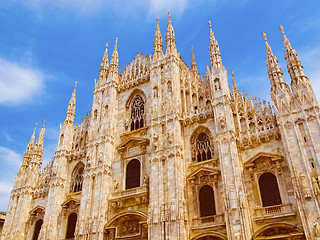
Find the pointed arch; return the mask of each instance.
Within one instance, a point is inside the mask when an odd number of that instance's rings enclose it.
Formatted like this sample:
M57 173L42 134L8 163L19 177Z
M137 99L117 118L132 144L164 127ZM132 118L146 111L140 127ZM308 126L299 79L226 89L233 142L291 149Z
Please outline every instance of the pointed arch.
M74 169L71 176L70 188L70 192L77 192L82 191L82 187L84 178L84 164L81 162L79 162L74 168Z
M191 153L193 162L199 162L207 160L212 159L214 155L213 138L211 133L209 129L203 126L198 126L194 131L190 139L191 149Z
M265 237L277 236L276 240L277 239L283 239L283 240L287 239L291 239L292 235L296 237L296 239L305 240L305 236L303 230L291 224L287 223L280 222L276 222L274 223L270 223L265 225L257 230L253 235L251 239L252 240L265 239Z
M129 117L130 115L129 125L130 131L136 130L145 126L145 116L146 108L145 110L146 97L143 91L139 90L140 89L135 89L131 94L127 101L126 106L129 110Z
M191 240L208 240L206 239L211 240L227 240L227 237L224 235L218 232L210 231L202 233L201 233L193 237Z

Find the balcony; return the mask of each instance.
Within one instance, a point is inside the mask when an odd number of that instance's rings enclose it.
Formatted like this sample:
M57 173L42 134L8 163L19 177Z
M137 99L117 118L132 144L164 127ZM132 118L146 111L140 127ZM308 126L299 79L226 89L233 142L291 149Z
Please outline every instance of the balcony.
M123 191L113 192L111 196L110 203L111 207L117 208L128 207L136 205L144 204L148 204L148 185L143 185L145 186L125 190Z
M220 214L222 215L216 215L204 217L197 218L193 219L193 225L192 229L200 229L211 228L215 228L224 227L225 225L224 214Z
M293 211L291 203L286 203L284 204L271 206L265 207L259 207L254 209L254 218L256 222L267 220L286 217L291 217L296 215L297 214Z

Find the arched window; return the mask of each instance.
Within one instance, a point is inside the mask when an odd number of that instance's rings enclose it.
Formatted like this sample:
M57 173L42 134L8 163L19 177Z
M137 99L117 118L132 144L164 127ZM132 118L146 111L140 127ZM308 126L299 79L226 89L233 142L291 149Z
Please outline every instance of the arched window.
M33 240L37 240L39 236L40 232L43 222L43 220L41 219L36 222L34 232L32 240L33 238Z
M140 161L136 159L132 159L127 165L126 172L126 189L128 189L138 187L140 186Z
M67 240L69 238L74 238L75 234L75 231L77 219L77 214L75 213L71 213L68 217L67 229L66 236Z
M278 205L282 203L278 186L277 180L274 174L268 172L262 174L259 179L259 184L262 201L263 207Z
M144 127L144 101L142 97L141 96L137 96L134 100L132 104L131 111L131 131L134 130Z
M195 143L197 145L195 146L196 152L196 161L199 162L207 160L212 158L212 151L211 147L210 140L207 134L202 132L198 136Z
M81 165L76 167L73 172L72 175L70 187L70 192L77 192L82 191L82 188L84 176L84 167L81 163Z
M200 211L200 217L203 217L216 215L215 205L214 194L212 187L208 185L206 185L202 187L199 192Z

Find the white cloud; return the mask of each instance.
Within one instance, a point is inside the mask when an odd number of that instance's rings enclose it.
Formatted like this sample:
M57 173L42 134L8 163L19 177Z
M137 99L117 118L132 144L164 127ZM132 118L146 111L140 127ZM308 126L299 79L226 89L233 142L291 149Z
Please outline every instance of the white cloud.
M133 13L139 10L143 9L147 9L149 15L157 15L157 16L166 14L169 11L173 11L177 14L182 14L185 9L192 3L197 4L204 0L139 0L135 1L121 0L116 1L108 0L43 0L26 0L21 2L32 9L36 10L40 17L46 8L58 7L59 9L69 10L78 14L94 14L98 12L111 10L115 12L114 13L123 15L124 12Z
M28 67L23 66L19 64L5 59L0 57L0 104L11 105L16 105L24 103L30 101L34 97L41 94L44 88L44 74L39 70Z
M0 147L0 161L5 164L13 166L14 168L18 168L21 166L22 160L22 156L18 153L8 148L1 146Z
M13 183L8 181L4 181L0 182L0 194L6 193L10 193L13 187Z

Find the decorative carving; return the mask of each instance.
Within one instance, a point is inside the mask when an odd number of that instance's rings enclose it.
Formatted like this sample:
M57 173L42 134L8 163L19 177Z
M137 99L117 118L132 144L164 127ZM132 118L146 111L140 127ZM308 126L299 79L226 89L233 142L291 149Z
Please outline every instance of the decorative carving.
M121 221L120 228L120 234L123 235L131 235L135 233L139 233L139 220L135 219L130 215L126 218L126 220L122 222Z
M315 236L319 238L320 238L320 225L318 221L316 220L314 220L314 224Z
M118 192L119 191L118 184L117 180L114 180L113 182L114 192Z
M218 122L221 129L224 129L226 126L226 122L225 117L220 114L218 118Z
M300 180L302 188L305 198L311 198L311 192L308 185L305 175L303 172L300 172Z
M317 195L320 195L320 189L319 184L316 178L313 176L312 178L312 182L315 194L315 195L319 196Z

